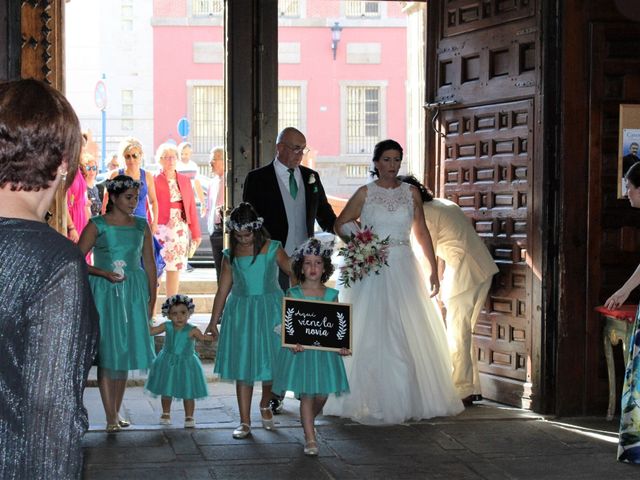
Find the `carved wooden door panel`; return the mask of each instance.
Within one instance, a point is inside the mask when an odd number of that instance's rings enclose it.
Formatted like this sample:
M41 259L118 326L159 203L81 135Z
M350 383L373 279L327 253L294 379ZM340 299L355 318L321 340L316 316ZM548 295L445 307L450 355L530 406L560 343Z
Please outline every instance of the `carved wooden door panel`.
M20 52L21 78L33 78L44 81L64 92L63 20L64 6L63 0L29 0L22 2L20 8L20 23L22 43ZM66 206L64 190L61 185L49 210L52 214L49 224L61 233L66 234Z
M529 319L531 276L527 258L530 218L529 199L531 195L529 173L533 129L533 100L525 100L483 106L448 110L442 114L442 127L447 136L442 138L441 195L459 204L472 221L478 234L483 238L501 271L495 276L491 290L474 332L474 345L482 377L482 390L486 397L511 404L522 405L528 396L524 385L530 381L527 375L531 356L530 325Z
M497 0L473 1L443 0L432 6L431 17L435 12L440 20L432 52L435 69L432 75L433 103L441 103L434 125L441 131L436 136L434 169L437 194L459 204L473 223L477 232L484 240L500 270L496 276L474 332L474 350L479 362L483 396L517 406L529 407L535 388L538 356L535 331L539 326L539 315L531 302L540 281L532 273L538 260L530 252L537 239L532 207L534 193L535 133L540 124L535 120L539 70L536 2L532 0Z

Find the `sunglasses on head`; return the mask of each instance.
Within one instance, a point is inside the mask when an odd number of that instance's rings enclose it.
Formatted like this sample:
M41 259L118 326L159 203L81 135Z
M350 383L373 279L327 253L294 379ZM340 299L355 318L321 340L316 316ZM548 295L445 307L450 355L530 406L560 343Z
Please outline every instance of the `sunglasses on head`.
M87 166L85 167L87 171L97 171L97 166Z
M130 159L131 158L136 159L140 158L140 154L136 153L131 153L133 154L124 154L124 158L126 159Z

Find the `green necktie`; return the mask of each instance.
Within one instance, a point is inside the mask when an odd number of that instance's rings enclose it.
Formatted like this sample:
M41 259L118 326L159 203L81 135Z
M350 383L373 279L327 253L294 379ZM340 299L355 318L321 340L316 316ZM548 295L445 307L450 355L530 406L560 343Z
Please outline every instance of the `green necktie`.
M293 167L288 169L289 175L289 187L290 193L293 199L297 199L296 198L298 191L298 186L294 175L294 171Z

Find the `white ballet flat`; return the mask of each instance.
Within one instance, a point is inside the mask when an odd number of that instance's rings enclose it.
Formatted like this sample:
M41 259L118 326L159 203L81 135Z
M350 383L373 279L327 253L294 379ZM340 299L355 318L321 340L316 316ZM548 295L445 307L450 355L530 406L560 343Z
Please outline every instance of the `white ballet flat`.
M269 430L270 431L275 429L275 425L274 423L273 416L269 419L264 418L263 415L264 412L268 412L271 413L271 408L267 406L268 407L260 407L262 425L265 430Z
M317 456L319 452L318 446L316 441L310 441L305 443L304 450L303 450L305 455L310 456Z
M233 438L238 439L243 439L250 435L251 433L251 426L245 423L241 423L233 432L232 434Z

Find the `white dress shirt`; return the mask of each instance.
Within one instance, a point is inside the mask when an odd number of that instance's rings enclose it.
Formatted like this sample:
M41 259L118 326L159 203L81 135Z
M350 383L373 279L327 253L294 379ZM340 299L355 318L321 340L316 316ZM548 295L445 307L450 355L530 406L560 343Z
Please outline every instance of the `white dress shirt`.
M274 159L274 165L276 174L280 179L289 191L289 172L287 167L277 159ZM294 177L297 183L299 192L304 186L303 183L303 179L299 168L297 166L294 170Z

